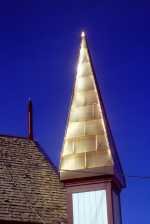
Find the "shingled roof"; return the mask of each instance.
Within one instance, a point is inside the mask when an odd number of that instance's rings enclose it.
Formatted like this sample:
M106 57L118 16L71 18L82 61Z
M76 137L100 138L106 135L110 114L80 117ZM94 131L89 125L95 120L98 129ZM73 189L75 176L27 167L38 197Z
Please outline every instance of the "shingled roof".
M67 223L66 198L66 193L62 183L60 182L58 174L53 165L46 157L41 151L40 146L36 142L23 138L4 136L0 136L0 203L1 201L0 210L0 223L21 223L39 223L60 224Z

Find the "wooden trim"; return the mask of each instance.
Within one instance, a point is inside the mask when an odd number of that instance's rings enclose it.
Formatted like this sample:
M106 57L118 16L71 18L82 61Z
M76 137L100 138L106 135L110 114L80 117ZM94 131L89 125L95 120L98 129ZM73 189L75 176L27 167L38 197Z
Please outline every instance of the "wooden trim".
M69 189L68 187L67 192L67 212L68 220L68 224L73 224L73 220L72 222L73 218L73 211L72 198L72 194Z
M112 188L111 192L112 196L112 208L114 212L115 210L114 204L113 191L116 195L117 193L118 199L119 213L120 218L119 216L120 220L119 218L120 221L119 224L122 224L122 218L121 207L120 194L120 190L115 187L116 186L112 184ZM114 213L113 211L113 223L115 224L115 220Z
M121 186L119 181L118 183L118 181L114 176L110 175L106 175L99 177L100 176L89 177L87 178L73 179L61 181L65 184L63 185L68 188L68 187L75 186L80 186L84 185L85 187L85 185L94 184L102 183L111 182L113 187L118 190L119 193L121 190Z
M113 213L112 200L111 187L111 183L109 183L107 187L107 193L106 198L107 196L107 210L108 220L108 224L113 224Z

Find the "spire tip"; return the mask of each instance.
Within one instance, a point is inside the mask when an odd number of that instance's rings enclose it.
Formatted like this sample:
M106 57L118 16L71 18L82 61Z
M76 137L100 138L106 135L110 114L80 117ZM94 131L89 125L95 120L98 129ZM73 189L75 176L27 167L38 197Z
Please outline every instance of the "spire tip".
M81 37L84 38L86 36L84 31L81 32Z

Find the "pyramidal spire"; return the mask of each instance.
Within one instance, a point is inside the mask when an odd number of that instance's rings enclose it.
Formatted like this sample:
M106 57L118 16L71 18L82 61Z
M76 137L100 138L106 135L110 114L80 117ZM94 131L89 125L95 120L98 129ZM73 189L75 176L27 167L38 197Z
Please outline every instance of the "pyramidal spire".
M67 124L61 156L60 165L60 176L61 180L66 180L71 179L91 177L95 176L112 175L116 177L123 186L124 184L124 178L119 159L112 136L103 103L102 99L96 79L91 59L90 53L88 48L86 36L83 31L81 34L81 43L78 62L73 92L69 114Z

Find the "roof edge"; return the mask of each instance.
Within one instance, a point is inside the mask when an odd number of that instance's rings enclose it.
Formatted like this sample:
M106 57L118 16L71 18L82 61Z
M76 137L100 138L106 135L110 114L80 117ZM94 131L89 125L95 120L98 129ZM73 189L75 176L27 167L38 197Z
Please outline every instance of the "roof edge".
M31 140L29 138L24 136L20 136L8 134L0 134L0 137L4 137L13 138L17 138L22 139ZM34 141L33 139L32 141Z

